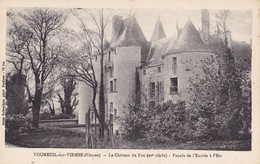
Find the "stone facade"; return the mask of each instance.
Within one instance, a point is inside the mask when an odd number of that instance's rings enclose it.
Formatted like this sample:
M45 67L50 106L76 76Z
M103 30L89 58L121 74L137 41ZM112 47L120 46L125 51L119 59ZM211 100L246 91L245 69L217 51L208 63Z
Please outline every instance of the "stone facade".
M147 41L134 16L128 18L123 20L121 16L114 16L113 21L113 33L110 45L104 57L104 69L106 108L106 119L108 119L109 114L113 114L114 126L114 131L121 129L118 117L123 117L129 102L133 100L133 96L139 96L141 103L148 105L153 105L171 100L175 102L179 100L189 101L189 79L197 75L201 75L201 61L209 57L214 54L206 45L202 40L201 35L194 26L191 20L188 20L182 30L178 28L175 36L167 39L162 25L159 18L156 24L151 40L152 42ZM91 92L83 83L80 83L79 120L80 125L85 123L85 114L90 106ZM203 34L207 41L209 32L208 11L203 11L203 29L207 29ZM99 56L94 63L95 72L99 82L100 71Z

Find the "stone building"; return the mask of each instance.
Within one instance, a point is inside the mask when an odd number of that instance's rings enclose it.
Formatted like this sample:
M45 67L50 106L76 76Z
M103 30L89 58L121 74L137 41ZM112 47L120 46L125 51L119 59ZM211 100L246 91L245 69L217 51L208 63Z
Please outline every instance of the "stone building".
M112 24L113 29L111 42L107 48L104 58L104 75L106 111L106 120L111 113L113 116L114 132L120 128L120 122L117 116L123 117L129 102L138 99L140 103L153 106L153 105L171 100L174 102L181 100L188 101L190 96L189 91L189 79L201 75L201 61L215 54L208 47L206 43L210 41L209 14L207 10L202 10L202 30L199 32L195 27L190 19L186 23L182 29L177 26L175 34L171 37L167 38L162 24L159 17L157 21L150 41L147 41L134 15L125 19L120 16L114 16ZM91 89L87 87L84 83L80 83L79 92L80 97L79 99L78 114L79 124L85 124L85 114L91 105ZM94 64L98 79L100 70L99 61L99 57L97 55ZM94 113L91 117L94 118Z
M143 66L142 64L140 71L141 71L140 78L141 83L142 95L145 95L145 101L147 101L149 105L153 105L157 103L165 102L169 100L173 100L173 102L177 102L179 100L184 100L184 101L189 99L189 78L192 78L193 76L200 75L202 64L201 66L201 61L210 56L215 54L206 46L202 40L199 33L194 26L190 19L188 20L181 31L178 33L177 38L173 37L169 38L164 38L158 35L157 38L163 38L152 42L152 43L147 60ZM161 32L155 29L153 36L162 34L165 32ZM160 24L160 20L158 20L157 24ZM163 27L159 30L163 31Z

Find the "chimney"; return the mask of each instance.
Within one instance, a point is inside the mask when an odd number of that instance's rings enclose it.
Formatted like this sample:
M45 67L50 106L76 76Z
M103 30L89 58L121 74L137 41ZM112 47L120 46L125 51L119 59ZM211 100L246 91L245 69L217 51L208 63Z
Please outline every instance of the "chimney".
M120 34L121 28L123 24L123 17L121 16L115 15L114 17L113 15L112 22L112 37L111 42L112 42L116 41Z
M209 14L208 10L204 9L202 11L201 9L202 18L201 16L202 22L202 36L203 36L202 38L205 44L206 43L209 41L210 35L210 25Z
M227 43L228 46L231 50L232 48L232 41L231 32L230 31L226 31Z

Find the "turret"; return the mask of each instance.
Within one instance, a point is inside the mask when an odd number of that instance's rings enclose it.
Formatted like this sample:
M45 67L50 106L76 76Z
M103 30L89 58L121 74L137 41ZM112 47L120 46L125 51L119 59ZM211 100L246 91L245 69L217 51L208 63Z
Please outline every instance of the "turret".
M166 35L160 20L160 19L159 15L154 29L151 39L149 40L152 42L153 42L157 41L166 37Z
M121 16L115 15L114 17L113 15L112 22L112 29L113 27L112 32L112 37L111 42L112 42L116 41L120 34L121 30L122 27L124 23L123 21L123 17Z

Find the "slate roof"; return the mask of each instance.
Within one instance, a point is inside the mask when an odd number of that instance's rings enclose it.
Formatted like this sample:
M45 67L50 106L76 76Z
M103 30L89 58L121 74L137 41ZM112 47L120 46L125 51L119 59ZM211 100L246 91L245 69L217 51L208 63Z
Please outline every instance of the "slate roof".
M157 41L166 37L166 35L160 20L160 18L159 16L157 21L152 35L150 41L153 42Z
M142 55L140 60L144 62L146 60L150 45L150 44L146 39L135 17L136 16L132 16L130 17L129 17L124 20L123 19L123 23L119 32L120 32L118 36L115 41L111 43L111 47L121 47L136 46L140 46L141 48L141 53Z
M148 63L146 64L150 64L153 65L158 64L163 62L162 56L166 53L167 47L170 42L173 39L171 38L165 38L161 39L157 41L152 43L151 46L146 62Z
M186 52L212 52L203 42L198 31L196 29L191 21L192 20L188 20L183 29L181 30L180 34L175 42L168 45L168 47L167 51L165 55L177 53Z
M147 63L144 65L154 64L158 64L162 62L162 58L167 55L176 53L189 52L213 52L203 42L198 31L196 29L191 21L192 20L188 20L182 30L178 31L179 33L178 37L165 38L166 36L162 24L159 18L156 24L154 31L151 38L151 42L148 42L145 37L135 17L136 16L132 16L123 20L123 21L120 25L119 32L116 38L112 39L111 44L111 48L116 47L141 46L141 62Z
M179 36L175 35L170 38L166 38L158 40L154 42L152 42L150 50L147 58L146 63L144 66L150 65L150 66L158 64L163 62L163 57L170 54L186 52L212 52L203 42L198 31L196 29L193 24L190 20L188 20L183 29L179 29L178 34L179 32Z

